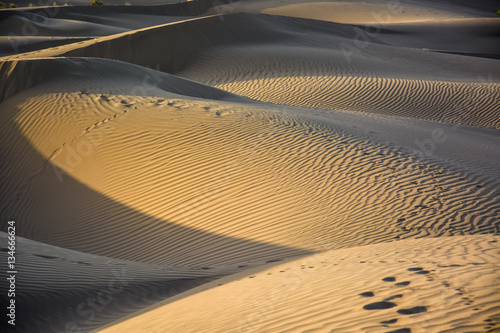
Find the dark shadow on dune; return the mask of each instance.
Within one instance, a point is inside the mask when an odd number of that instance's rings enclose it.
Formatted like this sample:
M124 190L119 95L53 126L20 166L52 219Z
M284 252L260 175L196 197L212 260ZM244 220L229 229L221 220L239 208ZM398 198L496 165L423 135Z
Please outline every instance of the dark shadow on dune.
M50 163L34 149L22 134L17 125L9 121L9 114L18 110L3 110L0 114L2 122L0 158L4 162L0 164L1 188L0 231L7 231L7 221L15 219L18 236L73 250L134 261L180 266L203 267L223 266L232 267L250 261L268 261L309 253L304 250L224 236L185 227L147 215L117 202L79 182L67 174L63 174L63 182L59 181ZM68 299L62 301L52 298L51 290L47 290L46 297L31 298L20 290L18 296L18 308L19 332L50 331L65 331L67 313L76 313L77 318L82 318L74 308L88 297L86 293L67 294ZM131 291L123 293L116 301L124 304L138 302L144 306L149 302L134 294L134 289L143 288L156 299L169 297L181 290L189 289L204 282L185 280L180 289L173 292L169 285L161 282L150 285L130 285ZM115 320L128 313L115 314L102 312L96 314L96 319L86 326L91 327L97 322L99 326ZM44 196L33 195L35 189L43 189ZM31 166L43 172L34 173L24 166ZM44 284L52 277L42 276ZM35 208L35 213L29 208L43 206L43 209ZM54 277L53 285L57 285L58 277Z
M500 50L499 53L488 54L486 53L475 53L463 52L443 51L434 51L434 52L460 55L464 56L475 57L491 59L500 59Z
M356 36L356 31L348 25L308 19L284 17L263 14L243 13L233 13L218 17L209 17L181 22L161 27L153 27L149 29L128 34L62 53L59 55L70 57L94 57L119 60L147 67L154 67L159 64L162 72L175 73L182 70L204 52L215 47L271 44L296 45L313 47L318 44L325 44L332 36L339 36L351 39Z
M250 47L267 45L276 48L290 46L335 51L345 54L349 50L355 55L375 49L391 55L396 51L417 60L424 56L428 59L449 59L450 53L459 54L472 53L462 48L468 43L448 43L449 36L455 36L467 32L469 40L474 41L483 38L493 38L490 42L474 45L476 50L480 45L482 57L494 57L499 54L500 50L495 42L498 30L493 23L473 29L456 26L441 28L447 32L435 40L430 38L437 28L431 25L390 27L392 28L378 27L374 29L369 25L354 25L310 19L251 13L230 13L219 17L206 17L174 23L166 26L159 26L86 45L67 51L60 51L59 56L74 57L94 57L119 60L147 67L153 67L160 65L162 71L169 73L177 73L185 69L193 62L213 50L221 47L241 47L246 45ZM446 53L431 52L426 54L414 48L438 49ZM357 47L355 41L360 38L361 33L363 37L363 48ZM227 53L236 52L228 48Z
M139 310L200 285L212 281L220 276L190 278L171 280L166 279L162 280L136 281L127 278L125 271L122 275L122 271L110 272L107 284L89 286L76 290L60 289L60 277L54 276L51 281L43 271L37 271L41 278L39 282L48 287L45 291L34 294L31 292L33 281L22 280L18 277L24 272L19 270L16 285L16 326L7 325L5 319L0 325L1 332L24 333L71 332L86 332L101 327ZM2 291L8 290L6 279L2 271L0 285ZM7 304L8 300L2 294L2 304ZM0 259L5 262L8 256L0 254ZM70 278L66 274L64 279ZM90 274L89 279L93 279Z
M90 75L97 79L104 79L115 76L120 82L128 82L129 94L133 95L161 97L156 95L160 90L178 95L211 100L238 102L254 102L248 99L217 88L170 74L124 62L108 59L65 58L34 59L0 62L0 102L24 90L35 86L44 84L47 89L44 91L57 93L61 87L55 88L46 84L64 79L79 83L80 87L84 80L78 78ZM73 93L87 93L85 89L67 84L64 92ZM88 87L89 83L87 79L84 86ZM100 87L96 84L93 88Z
M17 51L16 53L14 49L10 42L0 42L0 57L9 56L18 53L22 53L35 51L48 48L55 47L78 42L83 41L90 39L86 37L82 38L68 38L54 39L52 40L49 36L46 40L40 41L35 40L31 41L25 39L19 40L19 44L15 46Z
M75 5L70 6L22 8L15 10L8 10L0 11L0 20L20 12L41 15L48 17L59 18L71 18L71 14L75 12L90 15L97 14L108 11L115 13L135 14L158 15L183 16L192 16L202 14L216 5L229 4L238 0L196 0L184 1L180 0L176 2L157 5L125 5L124 3L121 5L103 6ZM52 2L46 2L52 4Z

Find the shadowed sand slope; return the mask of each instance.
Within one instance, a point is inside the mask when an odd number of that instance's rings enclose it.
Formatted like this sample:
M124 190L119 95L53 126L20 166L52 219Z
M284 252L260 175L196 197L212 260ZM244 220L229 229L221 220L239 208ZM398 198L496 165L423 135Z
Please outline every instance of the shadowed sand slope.
M455 52L446 48L447 35L464 37L460 29L473 33L495 36L498 19L485 19L483 30L467 28L471 21L453 21L443 29L434 21L427 26L414 28L410 25L388 28L379 33L368 34L361 27L336 23L285 17L243 13L189 20L96 39L13 57L20 58L53 56L96 57L116 59L169 72L257 100L286 105L376 113L495 128L499 128L500 111L498 105L500 97L498 60L466 57L454 54L431 52L413 48L425 46L426 36L436 30L449 30L442 37L436 36L433 43L441 46L439 50ZM482 51L497 53L498 40L480 42L491 49ZM428 31L422 36L413 37L413 31L421 29Z
M285 263L275 267L244 276L238 275L222 279L187 292L143 311L99 332L237 332L429 332L433 331L448 332L495 331L490 329L498 327L498 284L499 254L498 237L488 236L469 236L465 237L444 237L436 239L407 240L327 252Z
M116 61L108 61L100 59L94 59L90 61L86 59L68 58L61 58L57 59L44 59L33 61L8 61L0 63L0 75L2 79L0 83L0 101L23 90L33 86L54 83L50 88L53 93L61 89L62 85L57 83L68 79L73 83L66 87L73 93L85 94L89 90L97 91L96 87L92 85L92 80L113 82L114 78L120 77L120 81L110 86L115 91L125 91L143 95L169 93L183 95L198 98L233 101L244 101L248 99L200 83L141 67Z
M60 332L71 328L75 331L86 331L101 326L127 314L181 292L212 280L228 273L228 271L196 268L169 267L112 259L69 250L17 237L16 241L17 245L16 258L18 275L16 281L17 316L23 319L16 326L16 332ZM7 235L0 232L0 241L1 247L0 257L5 263L7 260ZM3 271L0 286L3 290L9 290Z
M294 0L284 1L258 1L242 1L223 6L216 7L207 13L216 14L238 12L260 13L325 21L346 24L356 30L359 44L368 40L381 40L392 45L430 50L441 50L488 55L498 57L500 49L498 45L499 22L500 18L494 13L498 6L493 0L472 2L462 1L382 1L333 1L329 0L315 1Z
M0 10L0 56L4 56L74 43L80 40L88 39L98 36L105 36L166 23L179 21L202 14L211 7L215 0L179 1L156 1L156 5L149 6L143 1L133 2L115 1L105 1L106 5L112 4L113 6L89 6L91 0L73 1L64 2L59 4L69 4L73 6L51 6L58 2L44 1L20 1L15 3L20 6L31 4L37 4L34 8L21 8L17 10Z

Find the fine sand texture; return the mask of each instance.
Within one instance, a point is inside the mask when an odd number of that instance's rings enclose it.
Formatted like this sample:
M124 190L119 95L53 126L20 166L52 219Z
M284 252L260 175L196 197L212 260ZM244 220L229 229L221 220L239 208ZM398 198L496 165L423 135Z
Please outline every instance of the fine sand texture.
M493 332L498 323L498 292L499 246L495 236L460 236L451 238L408 240L326 252L282 264L243 276L236 275L216 281L175 296L117 324L100 331L108 333L129 331L140 332L195 332L200 331L223 332L452 332Z
M500 47L500 20L494 2L438 1L271 1L249 0L237 1L195 1L120 4L109 1L106 6L89 6L74 0L71 6L23 8L0 11L0 245L0 261L8 262L8 221L16 221L17 326L5 326L5 332L496 332L500 330ZM0 271L1 304L7 304L7 269Z

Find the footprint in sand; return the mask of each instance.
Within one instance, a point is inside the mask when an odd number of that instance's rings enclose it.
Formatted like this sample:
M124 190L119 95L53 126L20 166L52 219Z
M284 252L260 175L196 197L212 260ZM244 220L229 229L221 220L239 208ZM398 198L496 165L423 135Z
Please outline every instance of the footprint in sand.
M391 302L385 301L380 301L382 302L377 302L368 304L363 307L363 309L368 310L376 310L389 309L397 306L397 304Z
M409 268L406 270L411 271L421 271L424 269L421 267L412 267L414 268Z
M284 259L273 259L266 261L266 263L270 263L282 261Z
M465 296L467 297L463 297L462 300L465 301L465 305L472 305L470 304L474 303L474 299L471 297Z
M425 275L430 273L430 271L426 270L422 270L415 273L416 274Z
M399 314L408 315L419 313L427 312L427 308L424 306L416 306L416 307L405 309L401 309L397 311Z
M490 330L487 332L496 332L500 331L500 330L497 326L497 328L493 328L498 324L493 319L489 318L490 319L485 319L484 321L486 324L485 329L486 329Z
M401 282L395 283L396 286L406 286L410 285L411 282L409 281L405 281Z
M451 286L449 282L448 281L444 281L443 280L442 285L446 287L450 287Z
M427 275L427 280L429 281L433 281L435 277L435 276L432 275L430 270L425 270L421 267L411 267L413 268L408 268L408 271L413 272L415 273L413 274L423 275ZM433 269L432 271L434 271Z
M396 278L394 277L386 277L382 279L382 281L387 282L395 282L396 280Z
M360 296L365 297L373 297L374 295L374 293L370 291L366 292L364 292L359 294Z
M398 295L394 295L389 297L384 300L385 301L391 301L398 298L402 298L404 296L401 294L396 294Z

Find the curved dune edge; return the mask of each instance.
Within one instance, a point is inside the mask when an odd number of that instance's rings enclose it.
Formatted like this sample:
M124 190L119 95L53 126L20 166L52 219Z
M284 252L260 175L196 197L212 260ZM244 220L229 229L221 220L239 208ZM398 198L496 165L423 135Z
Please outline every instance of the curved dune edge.
M88 78L93 78L102 82L114 78L122 80L112 85L114 91L125 90L136 94L149 95L168 93L179 95L212 100L247 101L246 98L238 96L228 92L193 81L132 64L102 59L72 58L65 57L63 58L49 58L7 61L0 61L0 102L11 96L33 87L65 80L73 80L74 83L67 87L70 91L74 92L75 83L83 87L77 92L81 95L88 91L97 91ZM50 89L54 91L62 90L62 85L56 86Z
M225 278L191 290L144 310L98 332L256 332L329 332L333 331L350 332L368 331L373 332L427 332L431 331L450 332L486 331L498 325L498 302L499 237L487 235L406 240L320 253L257 272Z
M16 324L16 332L60 332L70 329L76 331L88 331L104 325L133 312L163 300L184 291L208 282L235 271L236 270L220 270L183 267L169 267L121 260L78 252L37 242L16 236L16 268L19 273L16 278L16 287L17 317L24 319ZM7 234L0 231L0 259L7 263ZM3 277L0 282L1 290L8 290L7 280Z
M479 58L471 62L468 57L445 53L425 52L404 44L406 40L420 40L417 45L428 37L413 37L415 26L382 29L382 33L368 34L360 27L337 23L249 13L233 13L233 14L209 16L160 25L24 54L2 58L5 60L63 56L70 57L95 57L119 60L152 67L257 100L286 105L377 113L500 129L500 110L497 102L500 97L496 60ZM463 20L449 23L443 29L434 22L427 27L422 27L427 35L434 30L450 30L432 42L447 52L448 37L462 34L463 26L471 23ZM479 28L472 29L471 40L479 40L495 54L496 41L485 42L484 38L494 35L497 24L487 17ZM391 66L387 66L387 59L391 59Z
M127 332L370 332L399 333L499 331L499 282L500 187L499 160L500 98L498 21L489 8L494 1L425 0L407 5L375 28L372 14L392 4L376 0L342 5L345 11L340 14L337 1L285 0L296 4L283 6L282 0L245 0L226 5L217 0L198 0L163 6L110 6L62 7L48 26L38 26L40 34L61 34L70 29L74 35L114 34L0 59L0 157L9 163L0 163L0 230L12 219L17 220L20 333L104 330ZM37 40L21 37L11 41L0 38L0 48L27 41L26 50L63 43L63 39ZM30 15L5 21L18 33L39 18ZM0 260L6 262L6 236L0 232ZM213 3L220 5L197 19L164 15L199 15ZM104 307L99 310L87 307L91 297L100 297ZM0 290L7 286L3 271L0 275ZM352 24L334 22L341 15ZM261 15L262 5L274 13ZM110 290L112 300L102 300Z
M420 80L380 77L368 78L364 76L352 77L348 76L322 75L321 76L291 77L282 78L245 80L228 83L214 83L215 87L256 100L278 104L326 109L346 110L396 116L411 117L435 121L464 124L474 126L490 127L500 129L500 110L495 106L500 97L500 85L486 82L477 84L428 80ZM444 109L448 111L439 112ZM403 93L410 91L410 94Z
M435 146L434 161L408 153L414 139L423 140L433 136L434 124L423 122L405 122L389 118L360 118L355 114L310 112L241 102L232 103L181 96L165 89L183 81L186 94L233 98L229 93L167 75L159 86L142 96L129 95L150 71L135 73L137 66L109 60L91 59L40 60L57 67L74 64L74 76L60 77L23 91L4 101L0 136L3 154L16 162L3 168L4 187L2 200L6 203L5 220L14 215L25 225L20 236L70 249L123 259L168 265L203 266L246 265L250 261L263 262L321 250L362 245L404 238L498 232L497 210L500 204L495 156L499 150L494 134L484 129L458 129L451 126L439 128L449 137ZM118 78L110 84L109 73ZM42 128L51 128L48 138ZM390 133L388 138L375 133ZM464 157L464 148L471 152Z
M387 2L377 1L365 2L361 7L357 2L343 1L318 2L313 1L305 3L288 4L260 10L261 13L276 15L305 18L352 24L387 24L417 22L467 17L466 13L461 12L450 6L446 9L436 8L431 9L427 6L413 3L397 2ZM267 3L266 7L271 5Z

